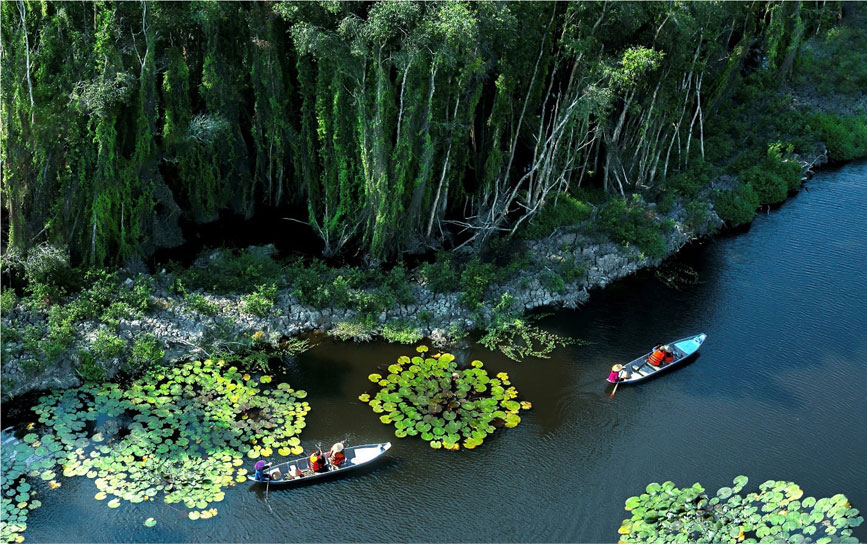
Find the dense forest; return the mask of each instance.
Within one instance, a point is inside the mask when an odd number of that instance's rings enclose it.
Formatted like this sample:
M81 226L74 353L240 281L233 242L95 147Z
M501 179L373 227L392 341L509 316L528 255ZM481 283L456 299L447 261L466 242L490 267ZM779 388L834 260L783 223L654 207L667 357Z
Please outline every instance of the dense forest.
M69 249L74 261L94 265L121 263L182 242L179 220L207 224L226 212L248 217L275 211L306 225L320 238L324 256L350 251L374 263L436 248L477 245L495 235L511 235L564 194L585 186L620 195L648 188L705 157L709 126L746 75L759 68L776 82L790 78L801 42L840 18L841 4L760 2L742 3L354 2L146 3L9 1L2 4L2 187L7 247L23 250L46 241Z

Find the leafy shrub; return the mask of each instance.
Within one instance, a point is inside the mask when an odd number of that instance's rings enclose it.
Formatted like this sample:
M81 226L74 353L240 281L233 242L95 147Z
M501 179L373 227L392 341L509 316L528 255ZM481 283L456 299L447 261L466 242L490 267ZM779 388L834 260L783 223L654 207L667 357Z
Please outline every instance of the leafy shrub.
M720 218L732 226L737 226L751 222L755 216L755 211L760 204L759 199L751 184L747 183L742 183L737 189L724 191L717 194L714 204L715 209Z
M698 196L699 192L709 184L715 174L715 170L710 163L700 160L698 160L687 170L669 178L664 183L664 187L678 195L688 199L692 199Z
M127 370L140 371L159 364L163 362L166 353L161 349L159 340L153 334L145 334L136 339L133 343L131 350L131 356L129 361Z
M103 382L107 377L107 370L95 360L93 355L82 349L79 353L79 364L76 368L75 371L84 382Z
M815 114L811 122L820 139L824 141L828 149L831 159L838 161L846 161L867 156L867 116L861 115L852 115L844 116L828 114Z
M489 263L483 263L479 258L475 258L468 262L461 274L461 287L463 291L461 299L462 303L469 309L475 309L482 303L486 291L488 287L496 278L496 267Z
M394 301L400 304L406 305L411 304L415 301L410 285L410 278L405 267L401 263L386 273L383 282L383 291Z
M184 283L193 288L201 288L220 293L244 292L254 285L279 282L282 267L269 256L258 251L245 249L236 252L225 250L219 251L209 258L205 268L192 267L182 273Z
M252 293L242 297L242 306L245 312L253 314L262 317L266 316L271 308L274 304L277 294L277 287L273 284L268 285L261 285Z
M75 270L70 266L69 255L66 249L46 244L42 244L29 250L26 259L22 262L25 278L28 284L28 289L36 299L49 298L53 301L77 284L77 275Z
M17 297L14 290L11 288L7 287L2 289L2 293L0 293L0 313L4 314L8 314L9 312L13 311L17 302Z
M559 264L558 269L559 274L566 283L583 280L586 276L587 271L585 266L577 262L575 258L570 255Z
M217 314L219 310L219 306L216 304L209 301L206 297L199 293L189 293L184 296L184 300L191 309L204 315L213 316Z
M452 262L452 254L442 251L437 253L434 263L424 263L420 268L420 274L427 287L433 291L439 293L451 292L457 290L459 283L460 276L458 271Z
M53 361L64 352L73 344L74 338L74 330L71 319L61 306L55 305L49 310L48 317L48 334L39 344L40 349L47 361Z
M345 341L350 340L358 342L366 342L371 340L376 333L378 327L376 322L371 316L361 316L353 320L338 322L330 332L331 335Z
M781 143L769 144L767 155L760 163L750 167L740 174L742 183L751 185L759 199L760 204L772 204L782 202L787 196L790 190L795 190L800 186L801 178L801 166L792 159L784 159L782 155L791 153L792 149L791 145L786 148L785 154Z
M631 201L618 197L614 197L601 207L598 216L598 227L606 232L616 241L626 246L633 244L637 246L647 255L654 258L663 256L667 249L660 226L655 220L652 213L646 209L639 195L633 195Z
M95 358L99 360L107 360L120 355L126 347L126 342L118 336L112 334L105 328L101 328L97 333L96 337L91 345L91 350Z
M589 218L593 208L586 202L574 198L567 193L563 192L551 198L550 202L546 202L538 213L526 223L521 230L521 236L530 239L537 239L542 238L565 226L572 225Z
M391 343L410 344L415 344L423 338L423 334L416 326L409 322L404 320L394 320L387 323L383 328L381 335L385 340Z
M540 282L544 288L552 292L558 293L565 290L565 283L563 278L556 272L549 270L544 270L541 275Z

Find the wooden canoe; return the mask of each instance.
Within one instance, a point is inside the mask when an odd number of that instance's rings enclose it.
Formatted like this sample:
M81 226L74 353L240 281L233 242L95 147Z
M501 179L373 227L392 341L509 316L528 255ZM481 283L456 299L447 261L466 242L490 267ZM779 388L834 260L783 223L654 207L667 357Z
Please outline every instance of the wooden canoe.
M656 366L652 365L648 361L652 351L647 353L625 365L624 368L627 372L626 378L621 378L617 383L635 383L648 379L659 373L663 372L688 360L691 356L695 355L708 336L703 333L692 336L668 343L672 350L674 357L672 361ZM609 383L616 383L609 379Z
M346 461L338 467L328 464L328 470L321 472L314 472L310 470L308 457L302 457L272 466L264 471L273 479L264 481L255 479L255 473L248 475L248 481L258 483L268 483L270 487L284 487L298 483L311 481L342 474L368 464L383 456L385 452L391 448L391 442L386 443L370 444L344 448ZM293 479L290 475L293 464L303 476Z

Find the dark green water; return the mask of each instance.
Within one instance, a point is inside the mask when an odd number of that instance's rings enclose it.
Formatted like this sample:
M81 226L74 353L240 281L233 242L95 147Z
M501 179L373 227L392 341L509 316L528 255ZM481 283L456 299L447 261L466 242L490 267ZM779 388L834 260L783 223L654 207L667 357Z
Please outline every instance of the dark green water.
M93 499L96 488L88 478L63 479L63 487L42 497L44 506L31 514L26 535L29 542L144 541L253 541L615 541L626 497L640 493L648 482L670 480L684 486L699 481L712 491L744 473L755 485L767 479L795 480L811 496L846 493L856 508L867 509L867 266L867 162L817 174L805 190L772 213L759 215L748 233L716 239L677 258L698 271L701 283L671 290L647 272L593 294L591 303L577 312L559 312L544 320L545 327L591 341L592 345L559 349L551 359L515 363L473 344L456 354L460 360L482 359L491 372L507 371L523 397L535 405L517 428L499 432L474 451L436 452L419 439L397 439L356 396L367 388L366 375L412 349L382 344L355 345L324 342L286 372L294 387L309 390L312 408L303 437L305 446L346 437L354 444L391 440L394 444L388 460L365 473L298 489L270 492L270 512L262 488L243 485L228 489L216 519L190 522L185 511L162 504L128 504L112 511ZM709 334L700 356L691 364L643 385L622 388L609 400L604 380L611 363L633 358L658 341L671 340L699 332ZM160 521L155 528L144 528L141 521L152 516ZM855 535L867 539L863 526Z

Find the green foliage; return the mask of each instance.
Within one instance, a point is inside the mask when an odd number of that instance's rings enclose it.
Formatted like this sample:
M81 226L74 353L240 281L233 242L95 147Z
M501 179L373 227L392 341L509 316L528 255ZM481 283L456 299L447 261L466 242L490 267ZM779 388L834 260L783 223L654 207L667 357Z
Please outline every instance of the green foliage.
M221 361L189 362L176 367L155 369L125 388L113 383L94 383L44 396L33 410L49 431L40 438L34 434L31 443L38 438L48 453L39 463L43 479L50 480L61 472L66 477L84 476L92 480L96 489L95 500L108 500L107 506L114 509L124 500L134 504L161 498L168 504L183 504L191 520L210 518L217 514L217 509L209 506L224 499L224 488L246 480L247 469L241 468L245 458L298 455L303 451L298 437L310 408L304 391L294 390L286 382L270 388L271 376L253 377Z
M732 226L737 226L749 223L754 219L756 210L760 204L758 196L750 184L746 183L741 183L736 189L719 192L714 201L714 207L719 217Z
M277 288L275 284L266 285L262 284L253 293L241 297L242 303L242 307L245 312L264 317L268 314L276 299L277 292Z
M503 293L498 303L493 309L493 319L486 332L478 342L491 351L498 350L511 359L521 361L528 357L549 358L554 349L559 346L566 346L580 341L574 339L560 336L535 326L534 322L540 317L521 317L519 308L515 308L514 299L509 293Z
M126 347L126 342L119 337L110 333L107 328L100 328L97 332L96 336L91 344L91 352L98 361L105 361L121 355Z
M268 255L259 251L248 249L244 249L236 252L225 250L215 252L207 260L204 268L192 267L186 270L182 276L182 285L195 289L200 288L219 293L235 293L248 291L252 286L278 282L281 274L281 267Z
M603 232L607 232L614 240L626 246L636 245L646 254L651 257L660 257L664 255L667 249L660 225L638 196L634 195L633 199L629 200L616 197L612 198L600 208L598 216L598 226Z
M845 95L857 95L863 92L867 85L867 31L857 17L853 17L851 22L844 20L842 25L827 23L823 26L826 30L818 37L811 40L804 44L796 61L793 80L799 84L815 86L822 96Z
M626 499L625 509L633 515L623 521L619 531L621 543L654 542L672 543L698 541L719 543L794 542L805 542L812 538L821 543L838 542L859 542L852 535L852 528L861 525L863 518L842 493L826 498L803 497L804 491L793 482L769 480L760 485L758 491L742 495L741 491L748 482L747 476L736 476L731 487L722 487L710 498L699 483L687 488L677 488L673 482L651 483L646 488L646 493Z
M207 316L213 316L217 314L220 309L218 305L208 300L205 296L200 293L188 293L184 295L184 302L193 310Z
M86 383L97 383L103 381L107 378L107 371L94 357L94 355L86 351L82 350L78 352L79 363L75 370L76 374Z
M14 289L7 287L3 287L0 293L0 313L7 314L13 311L16 305L18 300L16 295Z
M461 302L469 309L476 309L484 300L485 293L490 284L497 279L496 268L493 264L487 263L483 263L479 258L474 258L467 263L460 275L460 285L463 292L461 296Z
M158 339L154 335L147 333L135 339L132 345L130 357L127 363L127 370L131 370L137 372L162 364L165 354Z
M435 449L459 450L461 445L471 450L480 445L488 435L494 432L497 426L516 427L520 421L519 411L531 408L529 403L516 401L517 391L510 383L507 373L500 373L494 378L490 377L480 361L473 361L468 368L459 370L453 355L446 353L425 357L427 346L420 346L416 349L420 355L415 357L401 356L395 364L388 365L388 374L384 377L379 374L370 374L369 379L380 387L372 399L368 393L360 395L359 400L368 403L384 424L394 424L396 437L419 436Z
M358 342L367 342L373 339L379 328L375 319L368 315L362 315L354 319L338 322L330 332L331 335L345 341L350 340Z
M867 156L867 115L852 115L844 116L828 114L816 114L811 118L811 123L820 139L825 142L832 160L839 161L847 161Z
M791 145L784 151L781 144L776 143L768 146L768 152L766 156L760 163L753 166L740 173L742 183L751 185L755 191L761 205L778 203L784 201L789 192L800 187L801 179L801 168L797 161L789 158L785 159L782 156L790 154L792 150Z
M36 461L32 467L27 462L34 457L35 451L38 447L47 448L52 447L52 440L41 440L38 446L34 445L39 437L34 433L27 433L19 444L4 446L4 455L0 456L0 470L2 474L2 494L0 522L0 543L23 542L23 534L27 526L27 519L30 512L40 507L42 503L37 497L37 481L42 481L41 475L45 475L53 482L54 473L49 470L54 464L54 459Z
M452 254L442 251L437 253L434 263L423 263L420 268L420 274L426 286L431 290L438 293L442 293L455 291L459 285L460 275L454 263Z
M574 198L566 193L559 193L553 200L545 205L540 212L533 217L521 230L521 236L530 239L538 239L549 235L563 227L575 224L590 218L592 210L591 204Z
M416 325L405 320L393 320L385 324L380 334L387 342L403 344L414 344L420 341L424 336Z
M554 271L546 269L540 274L540 283L544 288L553 293L559 293L565 291L565 283L563 277L558 273Z
M711 163L700 160L693 163L688 170L671 177L664 182L665 189L673 192L673 193L686 199L692 199L696 198L701 190L706 187L717 173Z

